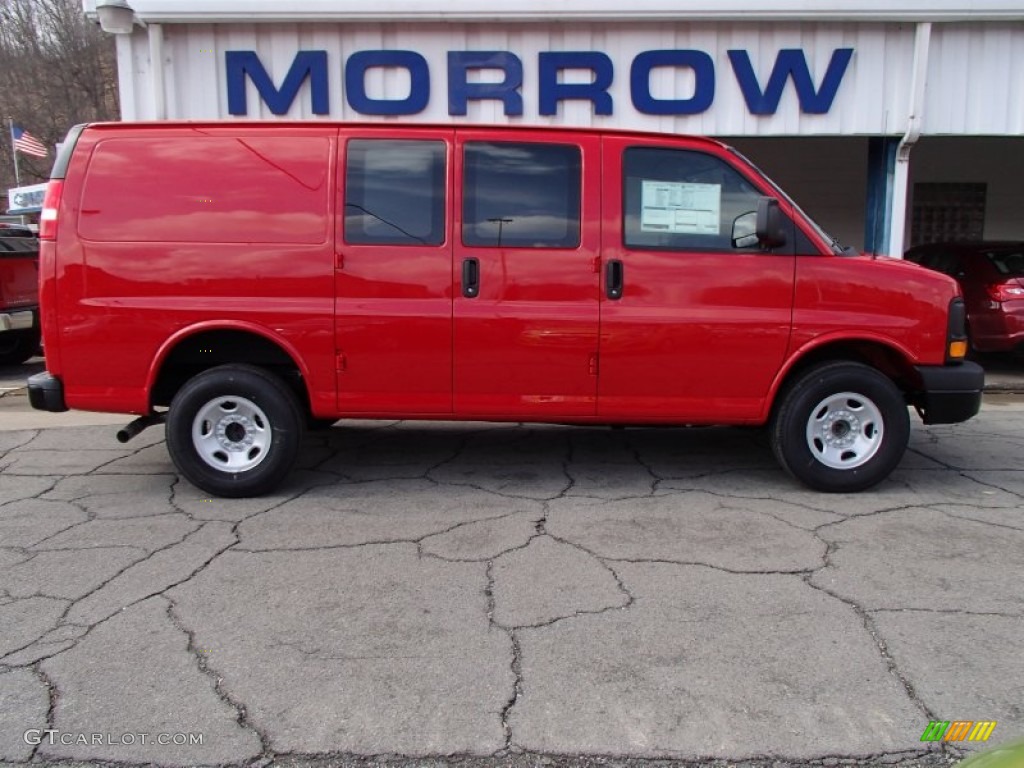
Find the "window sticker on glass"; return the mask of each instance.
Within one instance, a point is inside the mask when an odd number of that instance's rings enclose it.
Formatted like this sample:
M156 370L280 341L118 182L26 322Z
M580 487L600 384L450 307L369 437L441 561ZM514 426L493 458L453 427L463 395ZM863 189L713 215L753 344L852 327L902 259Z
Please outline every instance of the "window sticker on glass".
M720 232L721 186L716 184L684 183L644 179L642 183L641 216L641 231L692 234L718 236Z

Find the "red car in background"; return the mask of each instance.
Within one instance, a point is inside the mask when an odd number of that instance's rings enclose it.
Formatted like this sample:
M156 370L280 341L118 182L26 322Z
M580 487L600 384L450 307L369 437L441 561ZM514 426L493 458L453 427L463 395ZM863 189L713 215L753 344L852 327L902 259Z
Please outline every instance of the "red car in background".
M0 224L0 365L10 365L22 363L37 353L40 341L40 329L38 309L38 268L39 242L34 233L27 228Z
M940 242L917 246L906 252L905 259L955 278L961 286L966 306L969 338L972 348L980 352L1024 352L1024 242L1012 241Z

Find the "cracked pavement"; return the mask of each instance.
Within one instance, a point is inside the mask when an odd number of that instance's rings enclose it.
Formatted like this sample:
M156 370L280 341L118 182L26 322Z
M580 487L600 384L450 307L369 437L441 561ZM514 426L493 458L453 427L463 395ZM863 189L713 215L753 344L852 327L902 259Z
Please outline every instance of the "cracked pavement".
M1024 721L1024 405L991 404L964 426L914 427L911 449L891 479L873 491L851 496L822 495L799 487L778 469L760 432L740 429L613 429L552 426L350 421L308 437L297 471L272 497L239 500L211 499L177 477L156 427L122 447L109 425L0 431L0 764L94 762L173 766L255 764L639 765L658 760L726 766L949 765L972 748L919 742L928 720L997 720L991 744L1020 737ZM25 743L27 729L103 736L102 743ZM125 734L202 734L202 744L122 743Z

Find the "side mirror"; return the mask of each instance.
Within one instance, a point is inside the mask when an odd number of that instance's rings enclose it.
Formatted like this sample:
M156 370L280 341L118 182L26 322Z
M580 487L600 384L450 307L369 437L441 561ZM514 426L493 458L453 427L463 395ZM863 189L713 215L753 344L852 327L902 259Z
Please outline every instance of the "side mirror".
M766 249L770 249L780 247L786 244L787 240L786 232L787 228L787 222L780 209L778 199L769 197L761 197L758 201L756 217L756 235L761 246Z

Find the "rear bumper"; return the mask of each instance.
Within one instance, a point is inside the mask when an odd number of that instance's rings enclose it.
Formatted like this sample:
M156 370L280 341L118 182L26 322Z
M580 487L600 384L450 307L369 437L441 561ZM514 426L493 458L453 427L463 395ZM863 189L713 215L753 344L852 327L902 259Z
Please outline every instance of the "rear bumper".
M69 410L64 399L63 383L59 379L44 371L28 377L28 388L29 400L32 407L38 410L53 412L63 412Z
M972 345L980 351L995 352L1011 351L1024 346L1024 300L1001 303L998 309L970 314L972 334Z
M984 370L974 362L965 361L959 364L942 366L916 366L922 382L922 388L913 402L919 408L924 424L943 424L964 422L977 414L980 408L984 383Z
M36 314L32 309L22 310L0 313L0 332L10 331L25 330L31 329L37 325L36 318Z

